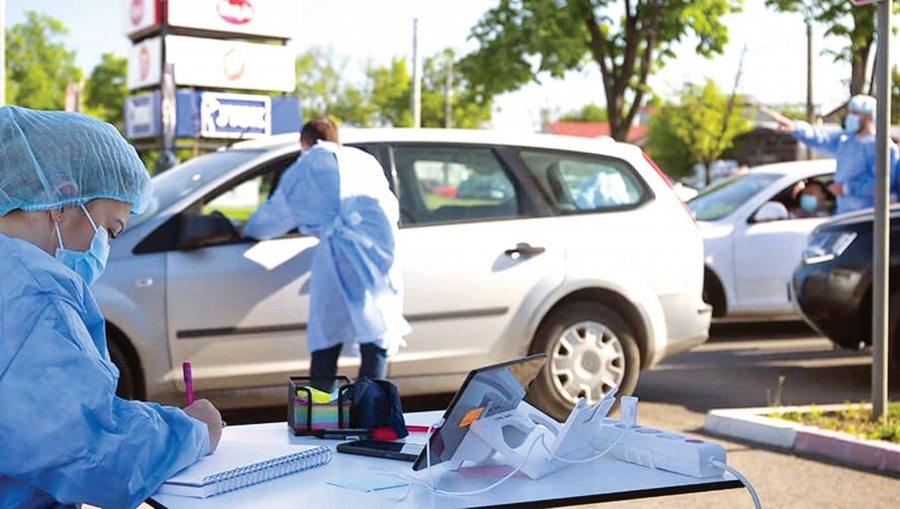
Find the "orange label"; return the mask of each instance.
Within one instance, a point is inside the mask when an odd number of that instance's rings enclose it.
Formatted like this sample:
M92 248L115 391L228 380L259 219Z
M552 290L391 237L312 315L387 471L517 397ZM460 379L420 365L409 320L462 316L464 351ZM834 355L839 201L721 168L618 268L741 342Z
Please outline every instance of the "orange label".
M477 420L484 411L484 407L479 407L468 412L459 423L459 427L462 428L467 427Z

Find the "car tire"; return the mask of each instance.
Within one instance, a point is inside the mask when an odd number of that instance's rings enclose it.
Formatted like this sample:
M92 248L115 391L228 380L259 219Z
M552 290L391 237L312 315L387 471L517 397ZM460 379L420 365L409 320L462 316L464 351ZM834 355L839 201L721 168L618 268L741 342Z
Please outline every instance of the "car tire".
M713 309L713 318L724 318L727 314L727 304L724 289L719 279L710 269L704 271L703 293L702 294L704 302L711 305Z
M529 402L560 421L564 421L579 396L584 396L588 403L593 403L608 391L611 385L618 385L618 395L630 395L635 389L640 368L640 354L632 329L619 312L604 304L592 302L574 302L554 311L544 321L536 333L531 349L531 354L544 353L548 356L547 364L535 380L528 396ZM598 341L587 341L591 336L598 337Z
M132 399L136 398L136 387L135 374L127 357L122 349L113 341L108 341L108 346L110 359L119 371L119 377L116 391L116 395L124 399Z

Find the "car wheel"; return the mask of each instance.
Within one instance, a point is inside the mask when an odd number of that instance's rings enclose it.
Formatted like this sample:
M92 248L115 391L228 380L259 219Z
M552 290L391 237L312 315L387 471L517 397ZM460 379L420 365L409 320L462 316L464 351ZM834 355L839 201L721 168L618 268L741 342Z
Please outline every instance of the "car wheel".
M545 353L548 357L547 364L533 384L529 399L536 406L559 420L564 420L578 399L582 397L589 403L595 403L614 386L618 387L618 395L627 395L632 393L636 385L640 367L640 355L632 329L617 311L602 304L590 302L576 302L554 311L539 328L532 345L532 353Z
M703 293L703 300L712 306L713 310L713 317L720 318L727 316L727 307L725 293L721 283L713 272L708 269L704 272Z
M113 341L109 341L108 346L110 358L119 371L119 376L116 395L125 399L134 399L136 396L136 387L134 373L128 360L123 351Z

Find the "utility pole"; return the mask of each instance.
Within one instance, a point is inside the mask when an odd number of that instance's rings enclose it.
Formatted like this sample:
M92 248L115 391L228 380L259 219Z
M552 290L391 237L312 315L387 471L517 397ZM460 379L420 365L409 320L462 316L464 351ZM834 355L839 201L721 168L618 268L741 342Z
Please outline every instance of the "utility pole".
M413 24L413 44L412 95L412 119L414 128L421 128L421 80L422 82L420 61L418 53L418 19L414 17Z
M452 98L453 76L453 58L448 55L446 66L445 97L445 128L453 128L452 109Z
M6 105L6 53L5 37L6 33L5 24L5 14L6 0L0 0L0 106Z
M888 144L889 140L891 101L890 47L892 0L881 0L878 5L876 66L877 70L876 157L876 174L873 272L873 325L872 329L873 340L872 390L873 420L882 420L886 415L888 404L888 365L889 325L888 320L889 298L889 254L890 250L889 183L890 176Z
M806 8L806 13L807 51L807 97L806 112L807 122L811 125L815 125L815 117L813 98L813 21L811 8L807 3ZM809 160L813 159L813 153L811 148L807 145L806 150L806 159Z

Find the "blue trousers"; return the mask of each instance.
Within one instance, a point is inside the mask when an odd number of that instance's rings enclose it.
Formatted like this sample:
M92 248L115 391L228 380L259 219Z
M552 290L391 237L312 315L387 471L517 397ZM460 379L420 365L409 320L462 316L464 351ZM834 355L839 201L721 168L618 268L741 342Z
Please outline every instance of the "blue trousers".
M313 380L313 385L320 390L327 392L334 390L335 383L333 379L337 374L337 365L343 343L330 348L311 352L310 376ZM361 363L357 379L385 379L387 375L387 363L388 359L387 350L379 347L372 343L360 343Z

